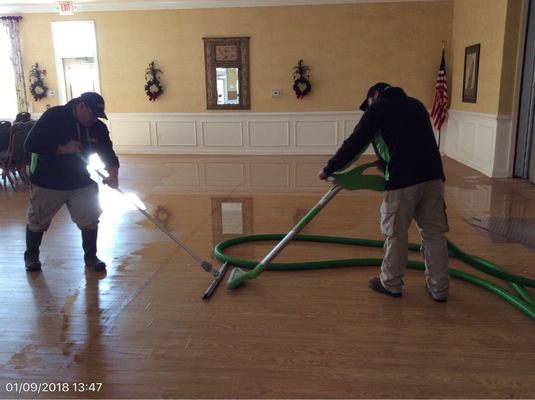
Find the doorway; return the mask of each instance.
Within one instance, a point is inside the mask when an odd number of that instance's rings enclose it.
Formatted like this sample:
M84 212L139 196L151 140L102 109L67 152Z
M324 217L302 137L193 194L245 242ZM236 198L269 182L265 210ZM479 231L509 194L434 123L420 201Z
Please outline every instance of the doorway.
M100 92L96 37L94 21L65 21L61 22L52 22L52 29L58 84L59 103L63 104L85 92L89 91Z
M96 91L97 79L98 75L96 72L96 66L93 57L87 57L83 58L62 58L63 64L66 95L67 102L73 98L79 97L82 93L91 91L92 92Z

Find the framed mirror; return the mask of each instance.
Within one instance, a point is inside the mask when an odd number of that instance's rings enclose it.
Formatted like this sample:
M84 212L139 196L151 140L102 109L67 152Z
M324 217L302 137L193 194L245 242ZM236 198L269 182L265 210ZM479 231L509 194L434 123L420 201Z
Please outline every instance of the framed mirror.
M204 43L205 59L206 87L207 109L250 109L249 76L249 37L225 37L223 38L203 38Z

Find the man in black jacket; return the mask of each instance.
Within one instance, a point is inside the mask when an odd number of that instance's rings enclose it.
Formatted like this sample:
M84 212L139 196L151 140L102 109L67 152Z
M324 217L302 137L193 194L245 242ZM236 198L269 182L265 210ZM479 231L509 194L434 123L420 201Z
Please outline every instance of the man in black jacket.
M380 81L369 89L365 100L360 107L364 113L352 133L319 173L320 179L326 179L334 172L344 168L362 154L371 142L382 168L386 179L384 198L381 208L381 230L385 238L385 253L381 268L381 276L370 279L369 288L392 297L402 297L403 279L408 259L408 230L413 218L416 222L422 242L422 252L426 268L426 289L436 302L446 302L448 293L449 277L447 244L445 233L449 231L444 200L444 176L442 163L431 125L428 112L424 105L416 99L407 96L402 89Z
M53 218L63 205L67 206L72 219L81 230L85 265L97 271L105 270L106 264L97 257L97 239L99 218L102 212L98 196L98 184L91 179L85 163L91 154L97 153L105 165L109 175L103 182L114 188L118 187L118 177L119 161L114 151L107 126L97 118L107 118L104 112L104 100L98 93L87 92L61 106L52 107L42 115L31 130L25 143L27 151L32 153L30 171L31 193L27 215L25 263L26 271L37 271L41 269L41 263L39 259L39 249L44 232L48 229Z

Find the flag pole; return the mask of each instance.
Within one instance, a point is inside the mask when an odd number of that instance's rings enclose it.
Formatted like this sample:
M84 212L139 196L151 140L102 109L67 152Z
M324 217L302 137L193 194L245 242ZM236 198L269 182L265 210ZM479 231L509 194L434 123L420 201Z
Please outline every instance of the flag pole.
M446 68L445 57L445 40L442 40L442 56L438 74L435 86L435 97L430 114L432 121L433 128L436 128L438 132L437 142L437 147L440 151L441 141L441 128L447 116L447 110L449 103L447 88Z

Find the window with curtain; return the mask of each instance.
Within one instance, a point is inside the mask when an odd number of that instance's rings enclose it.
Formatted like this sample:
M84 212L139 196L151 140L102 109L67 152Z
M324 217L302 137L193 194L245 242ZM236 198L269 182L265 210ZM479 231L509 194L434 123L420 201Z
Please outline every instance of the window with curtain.
M17 112L28 111L28 107L22 60L20 41L20 26L21 16L0 16L0 49L5 50L0 52L0 72L4 74L3 68L5 60L9 60L11 64L11 70L6 66L9 75L8 79L3 78L0 82L4 82L5 88L0 84L0 89L5 103L9 105L7 109L0 109L0 116L5 115L10 118L15 118ZM12 82L14 82L16 104L15 113L11 112L12 103Z
M13 120L18 112L18 107L15 82L15 76L13 66L11 60L11 50L10 37L7 28L0 24L0 75L3 79L0 79L0 120Z

